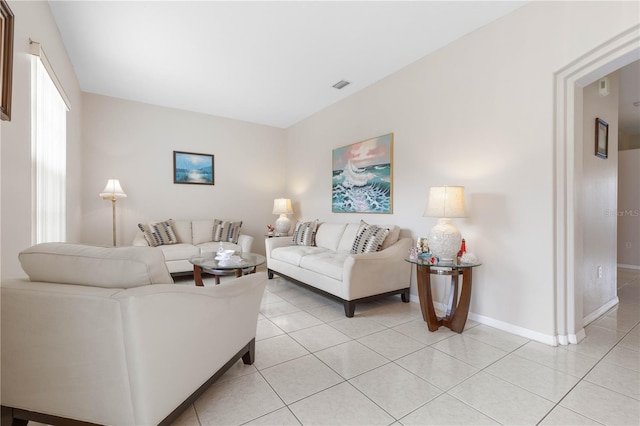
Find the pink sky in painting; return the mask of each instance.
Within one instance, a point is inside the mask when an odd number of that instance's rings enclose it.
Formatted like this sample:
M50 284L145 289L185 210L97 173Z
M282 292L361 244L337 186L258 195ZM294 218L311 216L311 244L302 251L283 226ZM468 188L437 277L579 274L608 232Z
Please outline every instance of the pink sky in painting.
M377 138L374 138L333 150L333 170L343 170L349 160L355 166L359 168L366 167L377 164L381 164L390 163L391 159L391 133Z

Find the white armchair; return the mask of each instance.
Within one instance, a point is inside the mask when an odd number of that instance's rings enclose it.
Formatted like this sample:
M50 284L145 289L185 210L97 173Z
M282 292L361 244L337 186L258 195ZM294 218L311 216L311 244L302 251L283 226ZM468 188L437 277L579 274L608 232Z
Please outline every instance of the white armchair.
M141 247L103 248L64 244L41 244L20 253L21 264L31 279L12 279L1 283L2 332L1 336L2 422L32 420L54 424L67 419L100 424L135 425L169 424L239 358L250 365L254 358L257 316L266 281L265 274L251 274L214 287L200 287L173 284L160 251Z

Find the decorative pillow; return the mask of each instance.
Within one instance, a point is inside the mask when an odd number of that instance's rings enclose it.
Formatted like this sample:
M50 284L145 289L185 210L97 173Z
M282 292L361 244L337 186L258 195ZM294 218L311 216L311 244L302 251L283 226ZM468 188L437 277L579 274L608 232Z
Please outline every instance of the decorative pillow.
M359 229L358 229L351 251L352 254L357 254L375 252L379 251L382 244L390 231L389 229L367 224L367 223L361 220Z
M230 242L236 244L238 240L240 232L241 227L243 222L241 221L231 222L233 221L226 221L215 219L213 227L213 234L212 241L217 242Z
M292 241L294 245L316 246L315 237L318 224L318 220L308 222L297 222L293 235Z
M154 223L148 225L144 224L138 224L139 229L142 231L146 241L152 247L156 247L162 245L168 245L175 244L179 242L172 225L172 220L170 219L166 221Z

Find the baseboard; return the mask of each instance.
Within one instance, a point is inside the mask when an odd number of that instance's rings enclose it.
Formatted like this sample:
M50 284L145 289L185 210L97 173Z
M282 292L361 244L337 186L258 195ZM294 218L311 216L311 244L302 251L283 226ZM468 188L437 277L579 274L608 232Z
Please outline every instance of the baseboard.
M600 317L609 310L615 306L619 303L619 299L617 296L605 304L595 311L583 318L583 327L587 327L586 326Z
M640 265L621 264L620 264L617 264L618 269L619 268L636 270L640 270Z
M559 343L559 339L552 335L548 335L501 321L488 317L469 312L468 318L479 323L519 336L540 342L552 346L557 346ZM443 312L447 309L444 304L434 301L434 306L438 311ZM411 302L420 303L418 296L412 294L410 298Z

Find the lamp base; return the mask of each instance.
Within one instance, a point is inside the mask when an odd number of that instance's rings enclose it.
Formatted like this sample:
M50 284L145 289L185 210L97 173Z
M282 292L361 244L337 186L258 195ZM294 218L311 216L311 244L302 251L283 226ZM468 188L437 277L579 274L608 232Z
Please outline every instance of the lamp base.
M460 249L462 238L460 232L451 223L451 219L447 218L439 218L436 226L429 232L428 242L431 253L435 254L440 260L440 262L454 262Z
M275 231L277 235L287 235L289 231L291 228L291 223L290 219L285 215L287 214L281 214L279 218L275 221Z

